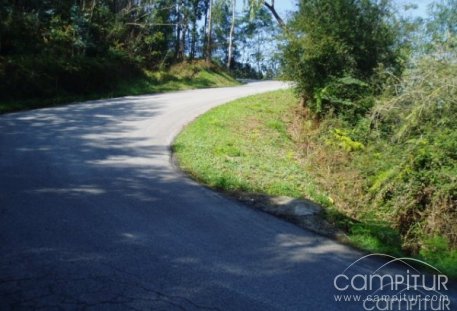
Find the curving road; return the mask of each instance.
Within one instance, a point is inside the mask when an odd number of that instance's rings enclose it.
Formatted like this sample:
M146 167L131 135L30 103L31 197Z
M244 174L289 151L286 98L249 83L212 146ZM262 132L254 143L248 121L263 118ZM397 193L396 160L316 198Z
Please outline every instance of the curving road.
M185 124L208 109L233 99L260 92L287 87L279 82L259 82L233 88L197 90L148 96L126 97L4 115L0 119L0 310L350 310L362 310L360 303L335 302L334 277L360 256L358 252L266 214L242 206L196 184L177 171L170 163L169 145L173 138ZM378 260L370 260L357 268L367 272L383 263Z

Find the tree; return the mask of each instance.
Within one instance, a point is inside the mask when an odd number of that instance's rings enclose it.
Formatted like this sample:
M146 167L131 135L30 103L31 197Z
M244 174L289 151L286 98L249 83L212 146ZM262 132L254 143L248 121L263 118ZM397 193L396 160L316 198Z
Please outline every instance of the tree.
M108 89L116 84L111 81L142 76L144 69L156 69L165 67L173 63L200 57L204 58L209 62L214 61L225 64L229 68L234 69L240 56L238 47L242 40L237 34L236 4L235 0L63 0L59 1L47 0L38 1L26 0L0 0L0 74L2 85L0 85L0 97L33 98L54 96L52 94L67 94L88 93L96 90L98 86ZM249 73L254 71L252 66L237 66ZM258 54L258 60L262 59L263 55ZM266 10L267 6L262 5L262 9ZM257 68L263 67L259 62Z
M165 62L174 37L171 17L174 0L144 0L140 1L128 0L64 0L60 1L0 0L0 79L0 98L35 98L59 95L89 93L101 88L110 89L118 80L142 76L141 68L156 68Z
M430 53L431 52L438 54L443 59L455 60L457 43L457 0L441 0L443 1L433 3L429 6L430 16L426 22L425 31L427 39L425 43L425 50Z
M198 23L197 23L202 17L204 13L205 5L206 1L198 0L190 0L191 12L190 19L191 27L191 31L190 48L189 55L190 59L194 59L195 58L197 54L198 36Z
M367 91L368 82L373 78L377 68L381 66L398 73L401 69L400 51L396 40L397 34L392 22L392 14L389 8L389 1L361 0L300 0L299 5L299 10L289 25L289 31L286 44L283 49L283 64L286 75L296 83L296 90L303 99L303 103L318 117L330 111L341 113L357 110L360 114L367 110L366 104L359 101Z
M274 25L274 22L271 15L266 8L262 7L256 14L255 19L250 18L250 12L246 11L239 21L240 28L238 32L243 34L242 38L238 39L241 46L244 52L243 58L243 62L248 63L256 67L256 71L260 74L267 69L264 67L276 63L272 58L278 46L272 44L272 38L276 37L278 30Z
M209 0L209 3L207 15L207 21L208 25L207 28L206 51L205 58L207 63L211 62L212 52L212 24L213 0Z
M231 67L233 48L233 38L235 26L235 14L236 4L236 0L231 0L232 2L232 15L230 31L229 36L228 56L227 63L227 68L229 71Z
M427 29L429 33L433 35L434 39L442 41L446 41L450 36L455 36L457 33L457 0L443 0L441 1L432 3L430 7L430 18L427 24Z

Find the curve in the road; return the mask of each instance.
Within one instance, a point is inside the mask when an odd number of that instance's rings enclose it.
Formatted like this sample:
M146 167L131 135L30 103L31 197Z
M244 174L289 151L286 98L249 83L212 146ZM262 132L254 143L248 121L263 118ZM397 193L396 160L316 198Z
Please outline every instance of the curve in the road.
M181 128L198 115L217 105L244 96L285 87L280 82L259 82L233 88L197 90L147 96L126 97L4 115L0 121L0 310L298 310L329 310L362 309L360 303L335 302L334 278L361 255L353 250L273 217L244 207L196 184L174 169L169 160L169 144ZM368 273L381 265L380 261L372 260L358 266L357 271Z

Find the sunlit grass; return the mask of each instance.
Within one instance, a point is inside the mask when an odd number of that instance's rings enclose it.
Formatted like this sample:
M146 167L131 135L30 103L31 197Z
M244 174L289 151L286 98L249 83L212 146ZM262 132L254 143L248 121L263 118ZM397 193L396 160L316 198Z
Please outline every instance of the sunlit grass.
M199 118L182 132L175 141L174 147L181 167L201 182L216 188L231 191L241 190L256 193L264 193L275 196L284 195L294 197L306 197L321 203L327 202L328 198L322 193L318 191L312 179L296 159L299 151L297 146L290 138L287 131L288 122L292 108L296 105L297 101L290 89L245 98L216 108Z

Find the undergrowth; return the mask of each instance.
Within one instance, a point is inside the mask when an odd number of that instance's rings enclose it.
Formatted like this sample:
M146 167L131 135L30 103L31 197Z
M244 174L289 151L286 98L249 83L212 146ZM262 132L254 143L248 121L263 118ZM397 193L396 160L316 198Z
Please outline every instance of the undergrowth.
M457 125L457 64L443 59L425 58L405 73L401 82L395 85L396 92L378 99L376 104L367 116L359 119L354 123L333 115L323 119L317 128L304 119L301 141L306 142L308 164L307 169L325 190L329 192L336 210L356 221L347 226L345 217L336 216L330 217L339 226L347 227L355 243L370 250L382 249L387 245L398 245L402 252L422 258L453 276L457 276Z
M208 64L204 61L198 61L179 63L165 69L152 71L141 67L130 61L120 58L76 58L71 61L38 56L32 57L19 56L14 58L0 58L0 113L50 106L73 101L78 101L90 99L107 98L128 95L138 95L186 89L238 85L239 83L222 68L214 64Z

